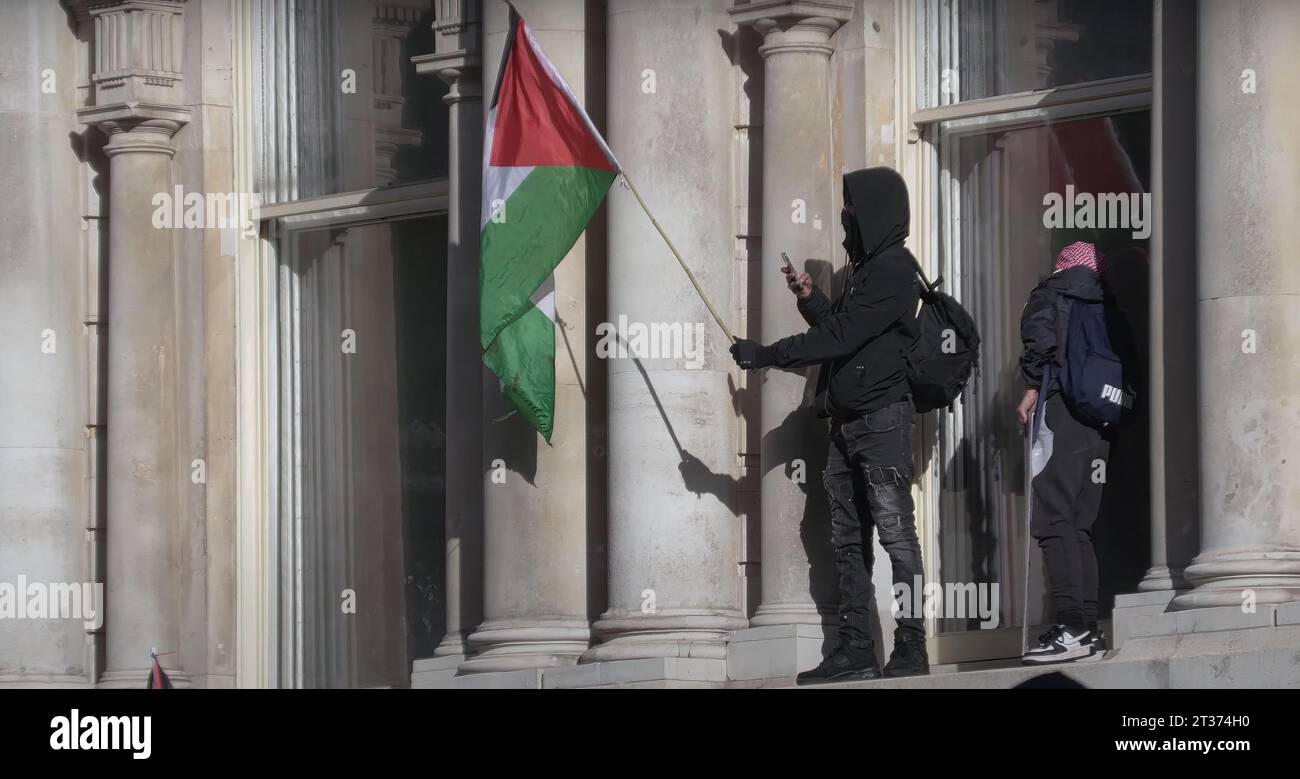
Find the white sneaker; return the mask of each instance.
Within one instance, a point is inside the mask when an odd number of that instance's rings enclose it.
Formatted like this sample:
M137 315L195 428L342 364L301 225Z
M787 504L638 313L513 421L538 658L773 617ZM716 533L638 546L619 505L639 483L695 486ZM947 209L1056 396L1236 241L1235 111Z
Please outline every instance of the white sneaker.
M1103 660L1107 651L1105 633L1099 629L1095 630L1091 630L1084 641L1090 648L1091 656L1079 658L1079 662L1093 662Z
M1021 661L1026 664L1046 664L1071 662L1091 657L1093 653L1091 632L1084 630L1075 634L1062 623L1054 626L1039 637L1039 644L1026 652Z

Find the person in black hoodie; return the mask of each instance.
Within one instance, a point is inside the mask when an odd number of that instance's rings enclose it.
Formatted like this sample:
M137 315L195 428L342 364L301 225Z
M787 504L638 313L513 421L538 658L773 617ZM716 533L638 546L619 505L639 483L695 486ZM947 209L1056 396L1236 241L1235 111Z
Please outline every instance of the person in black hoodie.
M878 678L881 674L871 633L871 529L873 524L891 561L894 585L905 584L909 591L922 585L922 563L911 494L914 411L903 356L917 337L916 316L920 292L915 259L904 246L910 223L907 189L901 177L889 168L871 168L844 175L844 246L850 258L842 291L835 302L813 286L807 275L785 271L809 330L765 346L750 340L736 341L731 350L741 368L752 370L769 366L789 369L821 364L816 397L822 415L831 419L829 459L822 478L831 508L832 537L840 591L838 646L816 668L798 675L798 684ZM883 672L887 677L929 673L922 616L905 613L898 621L893 652Z
M1104 302L1107 298L1101 279L1103 260L1092 243L1076 242L1064 248L1058 256L1054 273L1032 290L1022 314L1021 329L1023 348L1019 369L1028 387L1015 413L1022 427L1029 424L1036 409L1047 430L1039 435L1041 458L1031 482L1030 530L1043 552L1056 622L1022 658L1026 664L1055 663L1100 658L1105 646L1098 628L1098 566L1092 539L1092 527L1099 513L1104 485L1093 479L1094 463L1108 459L1109 443L1101 432L1076 419L1062 397L1058 378L1065 366L1065 338L1072 302ZM1123 340L1122 327L1111 335Z

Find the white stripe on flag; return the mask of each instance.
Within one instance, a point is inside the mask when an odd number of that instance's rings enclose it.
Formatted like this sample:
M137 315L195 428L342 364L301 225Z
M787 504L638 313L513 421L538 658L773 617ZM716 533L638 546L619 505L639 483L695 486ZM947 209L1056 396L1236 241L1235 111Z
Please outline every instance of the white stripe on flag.
M483 200L481 216L481 233L494 216L493 203L505 204L528 176L534 171L536 167L487 167L485 173L483 187ZM507 220L511 217L507 211L503 217Z
M535 167L497 167L491 165L492 145L494 141L497 109L493 108L490 112L485 130L486 134L484 147L482 201L480 225L481 233L493 215L493 202L505 203L532 171Z
M534 305L539 310L553 322L557 320L556 303L555 278L552 273L538 288L530 298Z

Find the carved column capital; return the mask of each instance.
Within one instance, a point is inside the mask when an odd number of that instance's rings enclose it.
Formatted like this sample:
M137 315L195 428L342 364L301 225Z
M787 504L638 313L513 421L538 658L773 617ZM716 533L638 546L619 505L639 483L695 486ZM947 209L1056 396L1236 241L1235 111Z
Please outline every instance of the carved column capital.
M481 65L478 55L467 51L459 51L446 54L434 54L417 56L412 58L419 74L436 76L450 87L448 94L443 98L448 105L468 100L481 100L483 92L481 77Z
M853 3L840 0L761 0L731 8L730 14L735 23L742 26L751 26L764 36L764 44L758 49L765 58L781 53L811 53L829 57L833 50L829 42L831 36L852 17Z
M123 153L161 153L170 157L175 154L174 135L189 121L191 112L189 108L128 103L85 108L78 110L78 117L82 124L98 126L110 139L105 151L110 158Z

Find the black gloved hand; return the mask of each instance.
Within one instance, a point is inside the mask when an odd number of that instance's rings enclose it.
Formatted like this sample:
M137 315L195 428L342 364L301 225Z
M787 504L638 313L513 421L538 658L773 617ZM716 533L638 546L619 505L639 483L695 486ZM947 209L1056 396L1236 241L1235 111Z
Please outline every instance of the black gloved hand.
M771 349L754 341L746 339L739 339L731 345L730 352L740 368L748 370L763 368L774 364L775 360Z

